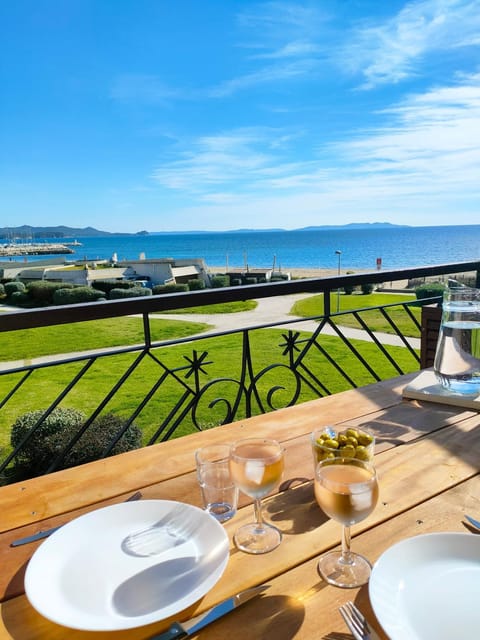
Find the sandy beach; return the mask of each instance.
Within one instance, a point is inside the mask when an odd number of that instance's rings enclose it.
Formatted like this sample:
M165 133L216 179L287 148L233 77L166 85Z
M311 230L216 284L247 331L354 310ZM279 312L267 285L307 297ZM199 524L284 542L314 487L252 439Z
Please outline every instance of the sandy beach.
M337 269L317 268L319 269L309 268L282 268L282 272L291 274L291 278L314 278L336 276L338 273ZM225 273L225 265L221 266L213 266L209 265L208 267L209 271L216 273ZM228 270L235 271L243 271L244 267L237 267L231 266ZM358 269L355 273L360 273L367 270ZM346 275L346 272L342 270L342 275ZM253 272L256 269L252 269Z

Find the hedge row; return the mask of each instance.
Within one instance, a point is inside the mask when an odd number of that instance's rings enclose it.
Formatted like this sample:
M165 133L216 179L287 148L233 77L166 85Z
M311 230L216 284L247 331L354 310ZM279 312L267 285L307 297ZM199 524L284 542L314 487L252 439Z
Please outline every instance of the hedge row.
M87 417L83 412L72 408L56 407L46 418L44 409L25 413L16 420L11 429L11 446L15 448L24 443L16 457L9 481L16 481L45 474L51 465L86 423ZM118 440L108 455L114 455L138 448L142 445L142 432L134 423L129 425L120 417L111 413L106 413L95 419L59 464L59 468L66 468L86 463L105 456L110 444L118 438Z

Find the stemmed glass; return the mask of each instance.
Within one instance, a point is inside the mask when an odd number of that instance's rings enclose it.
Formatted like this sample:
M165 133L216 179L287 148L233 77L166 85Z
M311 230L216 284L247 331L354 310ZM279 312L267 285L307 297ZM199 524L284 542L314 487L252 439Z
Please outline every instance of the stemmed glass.
M378 499L378 484L375 470L372 463L355 458L340 458L326 459L318 463L315 470L315 497L322 510L332 519L342 524L342 551L331 551L320 557L318 570L323 579L335 586L347 588L357 587L367 583L371 572L371 564L365 557L350 550L350 527L366 518L374 509Z
M231 445L230 454L230 465L231 475L236 486L244 493L254 499L255 522L239 527L234 536L235 544L239 549L252 554L259 554L268 552L276 548L280 544L282 536L280 531L272 525L264 522L262 514L261 498L267 495L280 480L284 469L284 460L283 449L277 441L263 438L247 438L238 441Z

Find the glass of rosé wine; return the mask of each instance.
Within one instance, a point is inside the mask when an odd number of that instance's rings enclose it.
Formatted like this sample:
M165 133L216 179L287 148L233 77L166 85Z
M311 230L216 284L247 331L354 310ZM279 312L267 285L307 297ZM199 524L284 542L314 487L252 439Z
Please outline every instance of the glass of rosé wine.
M252 437L240 440L231 445L230 454L230 471L234 483L242 492L254 499L255 522L239 527L234 536L234 542L239 549L248 553L259 554L268 552L276 548L281 543L282 535L277 528L263 521L261 500L280 482L284 468L284 456L283 449L277 441L263 438Z
M323 579L335 586L346 588L358 587L368 582L371 571L371 564L365 557L350 550L350 527L366 518L374 509L378 499L378 483L375 469L371 462L350 457L321 460L316 466L314 490L317 502L326 515L342 524L342 551L330 551L319 558L318 570Z

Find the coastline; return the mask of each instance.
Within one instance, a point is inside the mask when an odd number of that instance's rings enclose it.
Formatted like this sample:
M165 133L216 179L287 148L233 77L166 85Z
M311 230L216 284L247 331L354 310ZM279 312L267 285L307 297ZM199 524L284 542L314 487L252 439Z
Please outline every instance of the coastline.
M291 268L282 268L281 272L286 273L290 273L292 279L318 278L335 276L339 274L337 269L319 268L301 268L293 267ZM225 273L225 265L222 266L208 265L208 270L217 273ZM357 273L366 272L366 269L353 269L350 271ZM243 267L231 267L231 270L243 270ZM341 275L346 275L346 271L342 269Z

